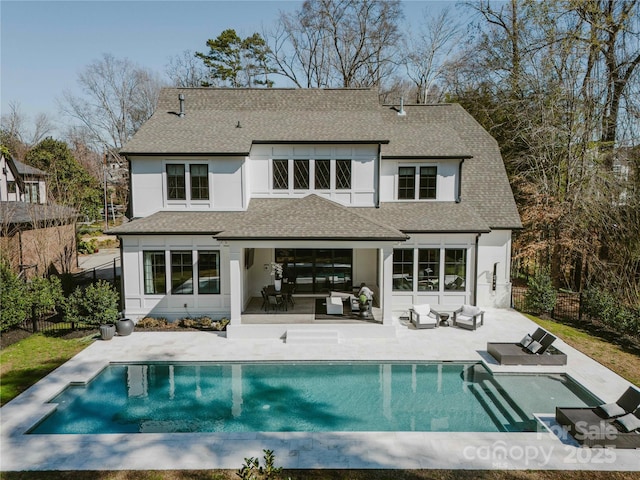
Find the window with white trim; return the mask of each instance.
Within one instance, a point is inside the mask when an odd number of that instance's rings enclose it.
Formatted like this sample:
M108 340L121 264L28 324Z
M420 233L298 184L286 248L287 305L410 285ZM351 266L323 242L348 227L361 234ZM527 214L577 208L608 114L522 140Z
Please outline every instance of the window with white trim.
M397 198L400 200L414 200L437 199L437 167L433 166L400 166L398 170L398 183Z
M166 163L167 196L168 200L209 200L210 196L209 187L209 178L208 165L205 163L193 163L189 164L177 163Z
M467 248L427 248L425 249L394 249L393 256L393 291L435 291L439 292L446 291L466 291L467 265ZM414 282L414 266L417 270L417 282Z
M289 178L292 178L292 186L294 190L328 190L332 189L339 190L350 190L352 186L352 160L346 159L329 160L325 159L296 159L292 161L284 159L272 159L272 190L290 190Z

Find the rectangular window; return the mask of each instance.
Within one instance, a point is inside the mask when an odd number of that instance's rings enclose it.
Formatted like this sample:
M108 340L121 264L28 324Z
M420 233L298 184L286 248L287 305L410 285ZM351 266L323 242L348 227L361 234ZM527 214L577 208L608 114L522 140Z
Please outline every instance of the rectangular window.
M30 203L39 204L39 187L38 183L28 182L30 183L25 183L25 202Z
M198 294L220 294L220 279L219 256L219 251L198 251Z
M445 249L445 269L444 282L445 290L454 291L465 291L466 275L466 249Z
M336 160L336 189L351 189L351 160Z
M420 167L419 192L419 199L436 199L437 167Z
M309 160L294 160L294 189L303 190L309 190Z
M413 249L395 249L393 253L393 291L413 291L413 261L414 253Z
M439 290L440 251L440 249L420 249L418 252L418 291L435 291Z
M188 294L193 294L193 270L192 251L171 251L171 293L175 295Z
M167 177L168 199L173 200L186 200L185 165L181 164L166 164Z
M315 160L315 189L320 190L326 190L330 189L330 160Z
M14 181L7 181L7 192L15 194L16 192L16 182Z
M415 167L400 167L398 177L398 199L415 199Z
M144 286L144 290L145 294L166 294L166 272L165 251L143 251Z
M190 167L191 193L191 200L209 200L209 189L208 166L204 164L191 164Z
M273 190L288 190L288 160L273 160Z

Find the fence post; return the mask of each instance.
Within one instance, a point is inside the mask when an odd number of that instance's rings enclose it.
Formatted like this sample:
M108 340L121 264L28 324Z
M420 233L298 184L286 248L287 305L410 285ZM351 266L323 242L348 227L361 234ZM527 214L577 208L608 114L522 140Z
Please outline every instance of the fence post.
M113 282L115 286L116 276L117 269L116 266L116 258L114 258L113 261Z
M579 293L579 297L578 316L578 321L581 322L582 322L582 307L583 297L583 293L581 290Z
M35 305L32 305L31 312L32 323L33 329L33 333L35 333L39 331L38 324L36 316L35 307Z

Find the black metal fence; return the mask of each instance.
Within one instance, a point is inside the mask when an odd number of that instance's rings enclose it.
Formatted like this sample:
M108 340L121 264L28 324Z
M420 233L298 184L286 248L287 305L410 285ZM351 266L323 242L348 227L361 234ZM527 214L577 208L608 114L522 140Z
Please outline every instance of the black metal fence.
M583 320L582 303L582 292L569 292L559 291L557 294L557 301L553 310L550 314L551 318L557 320L578 322ZM527 312L526 299L526 295L527 287L514 287L512 289L512 307L517 310Z
M119 258L115 258L114 260L81 272L73 274L65 274L61 275L63 290L69 293L78 286L86 286L102 280L110 282L119 293L120 285L121 278L117 270L119 262ZM83 322L72 322L64 321L63 316L59 313L45 318L37 318L33 315L16 326L16 328L32 333L41 332L62 334L69 331L97 329L96 325ZM120 309L122 309L122 299L120 299Z

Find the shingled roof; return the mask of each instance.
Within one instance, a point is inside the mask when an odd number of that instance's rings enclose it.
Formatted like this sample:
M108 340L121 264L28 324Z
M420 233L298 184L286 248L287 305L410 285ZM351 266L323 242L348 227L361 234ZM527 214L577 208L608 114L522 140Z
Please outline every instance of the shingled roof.
M396 229L364 214L364 209L349 208L313 194L300 198L271 198L253 199L245 212L177 212L163 211L144 218L134 220L113 229L109 233L118 235L139 234L209 234L221 240L243 239L248 240L280 239L295 240L301 239L326 240L353 240L400 241L407 239L407 235Z
M156 112L121 150L124 155L249 155L254 143L380 143L382 158L450 158L463 160L461 199L465 206L457 208L456 214L473 211L476 218L470 225L472 230L521 228L521 223L497 143L459 104L426 105L404 105L404 115L398 115L398 106L379 105L377 91L369 89L258 89L168 88L162 90ZM434 202L419 202L421 213L431 208L441 212L443 207L427 206ZM179 116L179 94L184 95L184 117Z

